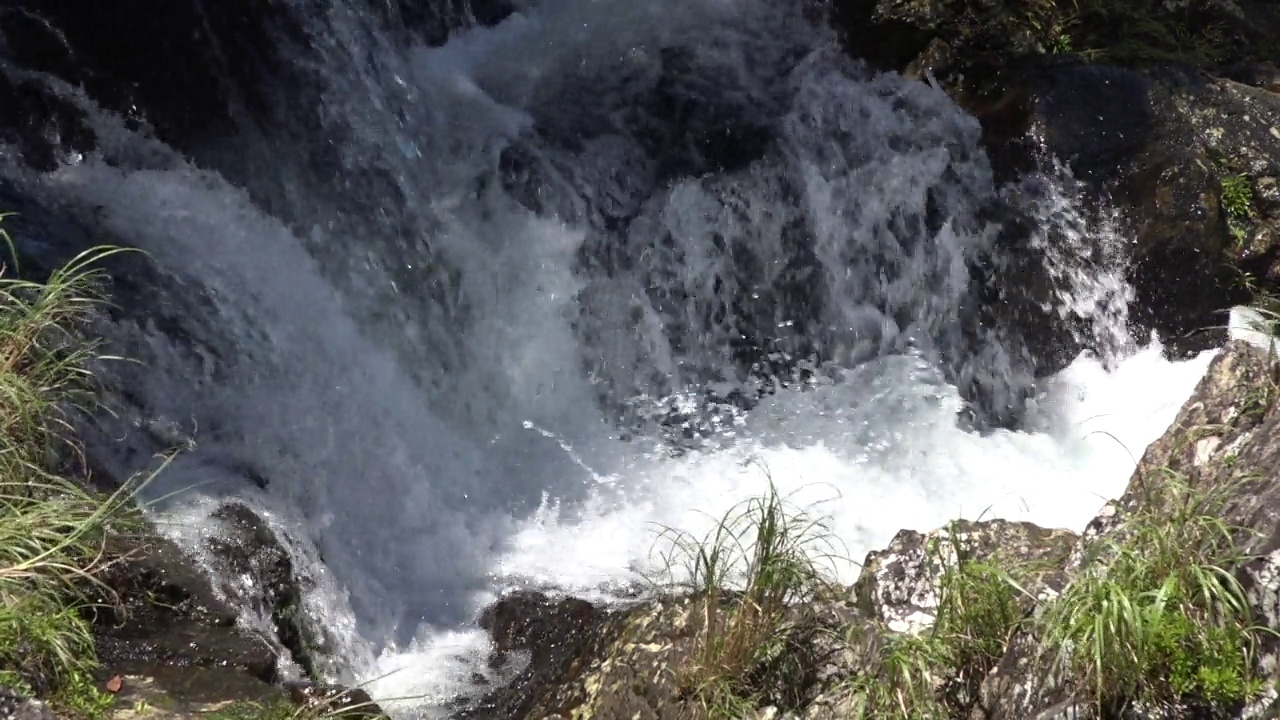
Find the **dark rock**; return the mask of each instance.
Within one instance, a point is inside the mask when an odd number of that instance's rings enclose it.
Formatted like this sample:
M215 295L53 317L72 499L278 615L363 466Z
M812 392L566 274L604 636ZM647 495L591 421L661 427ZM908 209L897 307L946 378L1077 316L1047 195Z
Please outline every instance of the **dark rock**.
M83 110L58 93L46 83L34 78L23 78L20 73L11 74L0 64L0 142L12 145L26 164L36 170L47 171L53 170L74 155L91 152L96 146L96 137Z
M433 0L429 2L410 0L382 0L373 4L375 9L394 27L402 28L419 41L434 46L443 45L452 33L478 26L491 26L499 23L526 3L522 0Z
M264 111L271 99L265 88L288 65L276 54L280 35L299 31L285 3L274 0L251 2L239 0L211 3L197 1L129 0L109 5L53 0L23 0L0 16L0 33L5 38L4 49L9 60L27 69L51 73L73 84L82 84L100 104L129 117L143 114L156 128L159 136L182 147L218 128L229 129L236 113Z
M294 705L327 718L343 718L347 720L371 720L387 718L386 714L364 690L328 685L317 685L309 683L290 683L286 685L290 698Z
M24 697L10 688L0 687L0 720L57 720L57 716L49 707L39 700Z
M103 675L120 678L120 686L112 716L118 720L178 720L184 718L200 718L237 704L264 707L283 705L288 702L286 691L232 668L212 666L176 667L144 663L138 663Z
M1067 162L1090 196L1121 211L1124 230L1133 240L1128 248L1129 278L1136 292L1129 317L1144 331L1156 330L1174 354L1185 355L1223 342L1224 309L1250 299L1240 274L1248 273L1265 288L1278 279L1280 215L1271 205L1274 177L1280 174L1280 96L1185 68L1138 70L1065 62L1025 73L1003 128L1016 134L1035 128L1038 154L1046 152ZM1253 202L1245 211L1223 205L1224 182L1246 179ZM1032 164L1016 156L1024 150L1022 138L1010 137L1004 151L1016 174ZM988 143L1004 142L989 136Z
M462 710L458 717L467 719L582 717L703 720L707 711L682 683L682 671L696 662L698 628L702 620L701 602L697 597L646 600L606 612L574 599L554 601L537 593L518 593L487 610L482 619L500 647L524 650L532 655L525 670L510 685L493 690L476 705ZM818 632L816 614L796 619L812 631L794 633L796 650L808 659L804 672L786 675L797 682L787 687L760 687L762 697L793 702L807 694L819 672L820 663L813 658L814 638L835 636ZM749 672L755 681L765 681L777 671L762 666Z
M687 684L684 672L701 661L701 638L706 609L701 596L643 600L607 612L575 599L556 600L531 592L510 595L484 612L480 622L490 633L500 657L519 650L530 654L528 666L513 684L491 691L478 706L463 711L461 718L590 717L701 720L707 711ZM943 565L956 559L943 557L942 530L927 534L902 532L886 551L871 554L858 584L852 589L827 588L795 608L778 629L779 653L762 657L741 678L760 707L759 716L831 720L859 716L859 697L850 680L868 671L899 619L907 619L913 633L933 623ZM1024 522L959 522L953 528L956 544L967 559L1043 565L1050 569L1029 573L1028 592L1039 592L1061 585L1060 568L1076 537L1072 532L1044 530ZM720 613L737 601L731 593L723 597Z
M106 670L140 664L232 668L269 683L277 680L277 654L264 639L250 634L237 623L237 613L216 596L211 584L192 559L175 544L146 530L136 535L117 535L110 538L107 556L121 558L106 569L100 578L114 595L92 610L95 636L101 664Z
M275 629L278 640L309 677L315 677L314 653L316 638L304 621L301 605L303 588L289 555L269 526L248 507L240 503L232 502L220 507L213 517L221 523L220 532L207 540L206 545L215 565L214 576L222 579L221 590L236 606L249 609L261 617L270 619Z

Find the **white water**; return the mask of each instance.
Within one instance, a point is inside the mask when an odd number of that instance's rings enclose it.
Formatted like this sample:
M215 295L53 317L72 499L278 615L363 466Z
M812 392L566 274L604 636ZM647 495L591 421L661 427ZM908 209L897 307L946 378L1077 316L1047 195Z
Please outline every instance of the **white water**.
M485 640L467 621L505 587L533 585L605 599L651 567L650 548L658 525L700 532L722 511L773 483L802 503L819 500L854 561L904 528L931 529L954 517L1007 517L1079 529L1106 499L1122 491L1137 457L1167 426L1211 359L1167 363L1155 344L1138 352L1125 330L1120 268L1090 260L1118 241L1105 223L1091 223L1052 174L1038 212L1062 314L1084 321L1086 336L1114 355L1081 357L1044 387L1021 432L971 433L956 427L962 404L935 351L959 346L955 318L966 299L963 262L991 245L977 206L997 193L977 146L977 125L934 89L891 76L870 77L834 57L772 4L730 0L616 3L557 0L495 28L461 35L443 48L380 57L386 75L343 74L328 111L357 129L346 156L388 165L431 229L432 261L456 270L442 315L461 320L463 332L450 336L386 277L375 243L406 238L298 236L212 172L192 167L166 148L123 130L117 119L95 112L105 151L46 176L2 167L24 191L67 214L90 218L135 243L205 302L196 352L148 322L121 321L113 339L147 364L129 386L151 414L180 425L197 441L154 490L205 485L164 511L176 533L194 546L211 497L231 491L263 507L318 584L306 601L334 643L334 679L369 683L375 697L430 696L395 706L409 714L457 694L483 666ZM748 413L728 413L715 448L674 455L651 436L621 442L595 401L600 389L613 402L708 382L747 384L727 360L729 340L744 326L788 325L829 341L846 372L773 394ZM702 91L735 97L734 111L759 113L782 138L773 152L745 170L661 182L627 122L660 74L656 56L669 48L694 48ZM566 176L542 188L562 212L536 216L491 183L476 193L475 178L492 179L499 149L525 141ZM785 220L809 221L816 261L798 281L780 270L790 259ZM588 242L610 243L631 262L624 273L592 274L574 264ZM582 217L609 205L636 207L639 219L621 235L605 237ZM523 135L540 123L547 135L618 121L575 152ZM988 373L1006 381L1016 370L995 336L970 351ZM391 306L406 317L397 334L377 337L360 318L368 303ZM316 246L354 258L345 291L318 266ZM785 281L821 287L816 309L768 294ZM268 477L267 495L246 491L238 466ZM795 71L782 64L797 47L811 51ZM337 33L331 51L341 56L357 36ZM930 201L946 218L937 228L925 221ZM725 298L736 290L745 299L737 310Z

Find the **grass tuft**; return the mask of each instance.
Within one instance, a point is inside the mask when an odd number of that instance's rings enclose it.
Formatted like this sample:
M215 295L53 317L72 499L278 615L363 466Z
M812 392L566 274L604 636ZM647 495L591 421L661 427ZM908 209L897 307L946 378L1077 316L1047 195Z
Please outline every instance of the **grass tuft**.
M79 610L102 595L94 576L111 561L103 554L106 529L121 521L134 489L129 484L107 497L89 490L87 484L63 476L54 470L70 456L84 462L71 436L70 413L91 403L93 386L87 363L95 357L96 344L87 337L87 326L101 299L98 292L100 275L91 265L121 250L99 247L77 257L42 284L11 277L12 268L0 265L0 679L20 689L47 697L74 715L95 716L103 711L106 702L91 682L96 663L91 629ZM0 240L16 258L10 238L0 225Z
M1190 702L1229 707L1248 700L1262 687L1254 675L1254 652L1260 629L1253 622L1251 607L1235 572L1245 560L1233 542L1240 529L1223 522L1221 512L1232 488L1194 489L1180 476L1168 471L1158 493L1145 499L1141 507L1127 516L1120 531L1094 541L1088 550L1090 563L1055 602L1046 604L1037 620L1044 655L1104 712L1118 712L1136 703L1166 706Z
M737 717L766 700L785 703L775 693L804 684L795 674L804 673L803 663L787 663L788 651L802 644L804 629L792 609L798 604L816 597L831 585L837 564L842 556L827 519L795 507L788 497L780 494L770 479L768 491L727 511L704 538L669 528L662 529L654 545L670 579L693 593L698 630L690 662L678 672L680 690L697 699L709 717Z

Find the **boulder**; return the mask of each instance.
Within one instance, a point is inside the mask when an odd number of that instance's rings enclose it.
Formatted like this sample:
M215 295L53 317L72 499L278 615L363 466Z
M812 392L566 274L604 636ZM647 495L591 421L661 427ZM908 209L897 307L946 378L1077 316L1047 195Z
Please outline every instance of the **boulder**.
M1099 193L1123 210L1132 242L1130 279L1135 288L1132 319L1169 339L1183 343L1185 351L1197 351L1221 341L1222 333L1204 333L1207 328L1224 325L1223 309L1250 299L1247 287L1239 282L1242 270L1272 284L1276 281L1277 239L1280 216L1266 199L1280 166L1280 95L1186 69L1136 71L1072 64L1048 71L1033 98L1033 116L1043 129L1046 149L1069 162L1077 176L1093 182Z
M89 124L86 113L43 81L15 72L11 75L0 63L0 142L14 147L22 161L31 168L42 171L50 171L67 161L91 151L96 147L96 136Z
M229 502L215 512L212 517L221 524L219 531L206 539L206 545L220 589L233 605L269 621L282 648L288 652L308 677L316 677L314 653L319 637L306 622L301 603L305 580L296 574L291 558L270 527L252 510L240 502Z
M998 565L1015 563L1040 565L1049 570L1030 573L1031 582L1025 589L1034 596L1047 589L1058 590L1066 580L1061 567L1078 536L1069 530L1048 530L1030 523L999 520L979 522L959 520L944 528L927 533L901 530L885 549L869 553L854 589L858 607L865 616L883 623L892 631L917 633L934 622L938 610L943 574L963 562L986 562Z
M1131 281L1136 291L1130 315L1143 331L1157 330L1174 353L1187 354L1224 341L1223 333L1205 330L1225 324L1218 311L1248 298L1248 287L1275 288L1280 280L1275 213L1263 208L1262 198L1272 196L1280 151L1276 61L1280 60L1280 12L1273 3L1233 3L1217 0L1050 3L1008 3L1001 0L835 0L831 15L850 52L877 67L935 79L982 123L984 143L1000 181L1008 182L1036 169L1044 153L1067 160L1076 174L1091 181L1094 200L1120 208L1133 243Z
M1060 568L1076 535L1019 522L958 522L950 528L929 533L901 532L886 550L871 553L859 582L853 588L822 588L815 598L795 606L770 636L776 647L751 658L735 680L756 706L747 717L822 720L856 717L861 699L852 681L870 671L886 642L898 633L895 624L918 633L938 611L938 587L945 567L958 558ZM538 592L510 594L485 611L479 622L490 632L495 647L494 664L510 663L517 652L528 662L513 684L497 688L458 716L467 719L612 717L683 720L709 717L701 698L681 679L684 671L703 661L701 639L707 597L698 595L647 599L605 609L573 598L553 599ZM1053 570L1032 574L1031 593L1061 584L1061 575ZM738 598L726 592L723 607L732 607Z
M0 720L57 720L57 716L46 704L38 700L26 697L7 687L0 687Z
M269 684L278 679L277 654L265 639L254 635L237 623L237 613L216 595L211 584L193 560L176 545L145 528L135 535L115 535L109 538L108 557L120 558L99 577L114 595L92 610L95 638L102 667L106 672L125 673L135 669L162 666L231 668Z

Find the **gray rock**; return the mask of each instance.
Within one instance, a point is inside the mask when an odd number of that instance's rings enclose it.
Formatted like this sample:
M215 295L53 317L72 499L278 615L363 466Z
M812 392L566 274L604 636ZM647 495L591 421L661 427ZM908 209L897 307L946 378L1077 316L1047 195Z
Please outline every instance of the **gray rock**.
M41 701L24 697L13 690L9 688L0 687L0 720L58 720L56 715Z
M905 530L899 532L885 550L869 553L854 591L860 611L895 631L915 633L931 625L936 618L941 581L945 572L962 560L1012 563L1047 562L1066 557L1078 536L1067 530L1048 530L1029 523L998 520L979 522L961 520L948 527L927 533ZM1064 579L1061 572L1037 574L1029 593L1036 594L1046 588L1059 589Z

